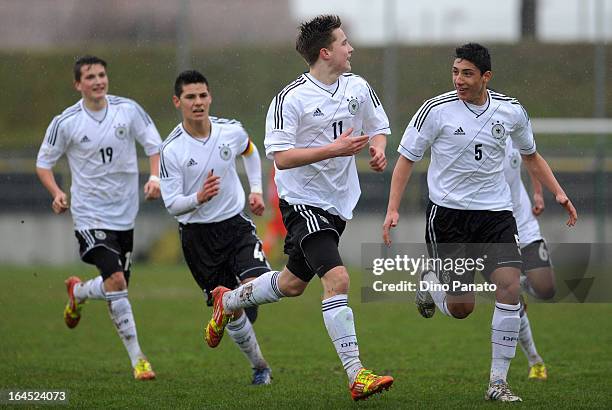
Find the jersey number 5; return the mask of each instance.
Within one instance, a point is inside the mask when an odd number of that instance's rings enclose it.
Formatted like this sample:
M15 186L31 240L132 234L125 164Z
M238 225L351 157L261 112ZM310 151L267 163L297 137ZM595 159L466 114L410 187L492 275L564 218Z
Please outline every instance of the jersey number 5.
M476 161L480 161L482 158L482 148L481 150L482 144L476 144L475 147L475 155L474 157Z

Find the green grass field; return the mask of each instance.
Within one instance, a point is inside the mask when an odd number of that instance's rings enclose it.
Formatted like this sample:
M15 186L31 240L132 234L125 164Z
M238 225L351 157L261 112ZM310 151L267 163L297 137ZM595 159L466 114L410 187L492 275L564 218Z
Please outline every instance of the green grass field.
M83 311L83 318L77 329L69 330L63 323L62 312L66 297L63 279L70 274L93 277L94 271L82 264L63 269L39 267L23 268L2 267L0 275L2 318L0 322L0 389L68 390L70 407L85 408L464 408L500 406L483 400L490 364L490 320L493 306L487 302L479 305L473 315L462 322L437 315L431 320L420 319L412 303L361 303L358 290L352 293L351 305L355 313L362 362L378 372L391 374L397 380L390 391L360 403L350 401L344 373L323 325L319 300L321 285L316 280L304 296L261 307L256 329L262 350L273 369L273 385L255 387L250 385L251 370L243 356L228 337L216 350L208 348L203 340L203 325L211 313L185 266L157 267L135 264L130 293L141 345L157 372L158 379L152 382L136 382L132 378L128 357L109 319L105 304L99 301L88 302ZM531 304L529 312L538 348L549 368L549 379L546 383L527 382L527 361L518 347L508 380L529 408L612 408L612 304ZM354 275L353 288L358 289L358 275Z

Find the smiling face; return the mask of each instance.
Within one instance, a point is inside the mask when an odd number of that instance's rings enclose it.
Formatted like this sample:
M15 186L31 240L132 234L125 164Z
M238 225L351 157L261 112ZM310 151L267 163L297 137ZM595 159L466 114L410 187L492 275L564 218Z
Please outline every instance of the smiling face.
M467 59L455 58L452 69L452 78L453 84L457 92L459 98L463 101L478 105L482 105L486 103L487 98L486 91L487 85L492 77L492 71L481 72L479 68Z
M105 98L108 90L108 83L109 83L105 67L101 64L91 64L87 65L83 65L80 69L81 74L80 79L74 82L74 85L77 91L81 92L83 99L89 102L96 103L100 102L101 100Z
M350 44L345 34L341 28L337 28L331 33L334 39L330 46L321 50L322 53L328 61L333 70L339 74L351 71L351 67L350 60L354 49Z
M173 96L173 102L176 108L181 110L182 116L185 121L193 122L202 121L208 118L209 114L209 109L212 102L212 97L205 83L192 83L183 85L180 97Z

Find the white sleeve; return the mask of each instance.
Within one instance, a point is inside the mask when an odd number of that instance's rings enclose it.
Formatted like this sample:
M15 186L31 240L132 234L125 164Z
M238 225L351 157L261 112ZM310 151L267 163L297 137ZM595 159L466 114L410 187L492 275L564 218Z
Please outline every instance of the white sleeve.
M519 105L515 108L520 108L520 112L517 112L517 123L512 128L510 134L514 147L518 149L521 154L526 155L532 154L536 152L536 145L532 129L530 120L526 112L522 106Z
M388 118L379 98L366 81L365 84L369 95L366 98L363 128L364 134L372 137L379 134L390 135L391 133Z
M273 159L274 152L290 150L295 147L296 137L296 132L299 122L299 118L296 112L296 108L290 99L281 97L287 97L283 94L279 94L272 102L269 108L266 119L266 134L264 140L265 153L268 159Z
M262 178L261 161L259 153L256 145L249 141L252 147L252 151L247 155L242 155L244 166L246 172L250 187L251 192L258 193L262 193Z
M432 145L438 134L438 130L436 124L437 111L426 112L426 103L414 114L402 137L398 150L399 153L410 160L416 162L421 160L427 150Z
M45 136L38 153L36 164L37 167L45 169L51 169L56 163L59 158L63 155L67 148L69 139L66 134L64 125L60 123L60 116L56 116L50 124L45 134Z
M161 137L155 125L150 117L136 101L131 101L133 110L132 114L131 131L138 142L142 145L147 156L158 154L161 144Z
M183 176L181 171L177 165L174 157L171 152L164 153L163 149L160 153L160 187L163 200L166 207L170 214L174 216L178 216L195 210L199 205L197 201L197 192L188 196L183 195Z

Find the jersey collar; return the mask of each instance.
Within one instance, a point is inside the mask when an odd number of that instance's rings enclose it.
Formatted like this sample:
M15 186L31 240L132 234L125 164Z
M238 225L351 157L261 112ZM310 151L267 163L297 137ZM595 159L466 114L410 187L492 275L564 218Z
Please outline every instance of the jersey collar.
M336 94L339 88L340 84L340 78L341 76L337 79L335 87L331 91L328 89L323 87L321 83L309 74L309 73L306 72L302 75L311 82L316 87L332 97Z
M487 99L486 106L483 111L479 113L471 109L468 104L464 101L462 101L464 105L468 110L474 114L475 114L476 118L478 118L484 114L489 109L491 100L491 96L488 89L487 90Z

